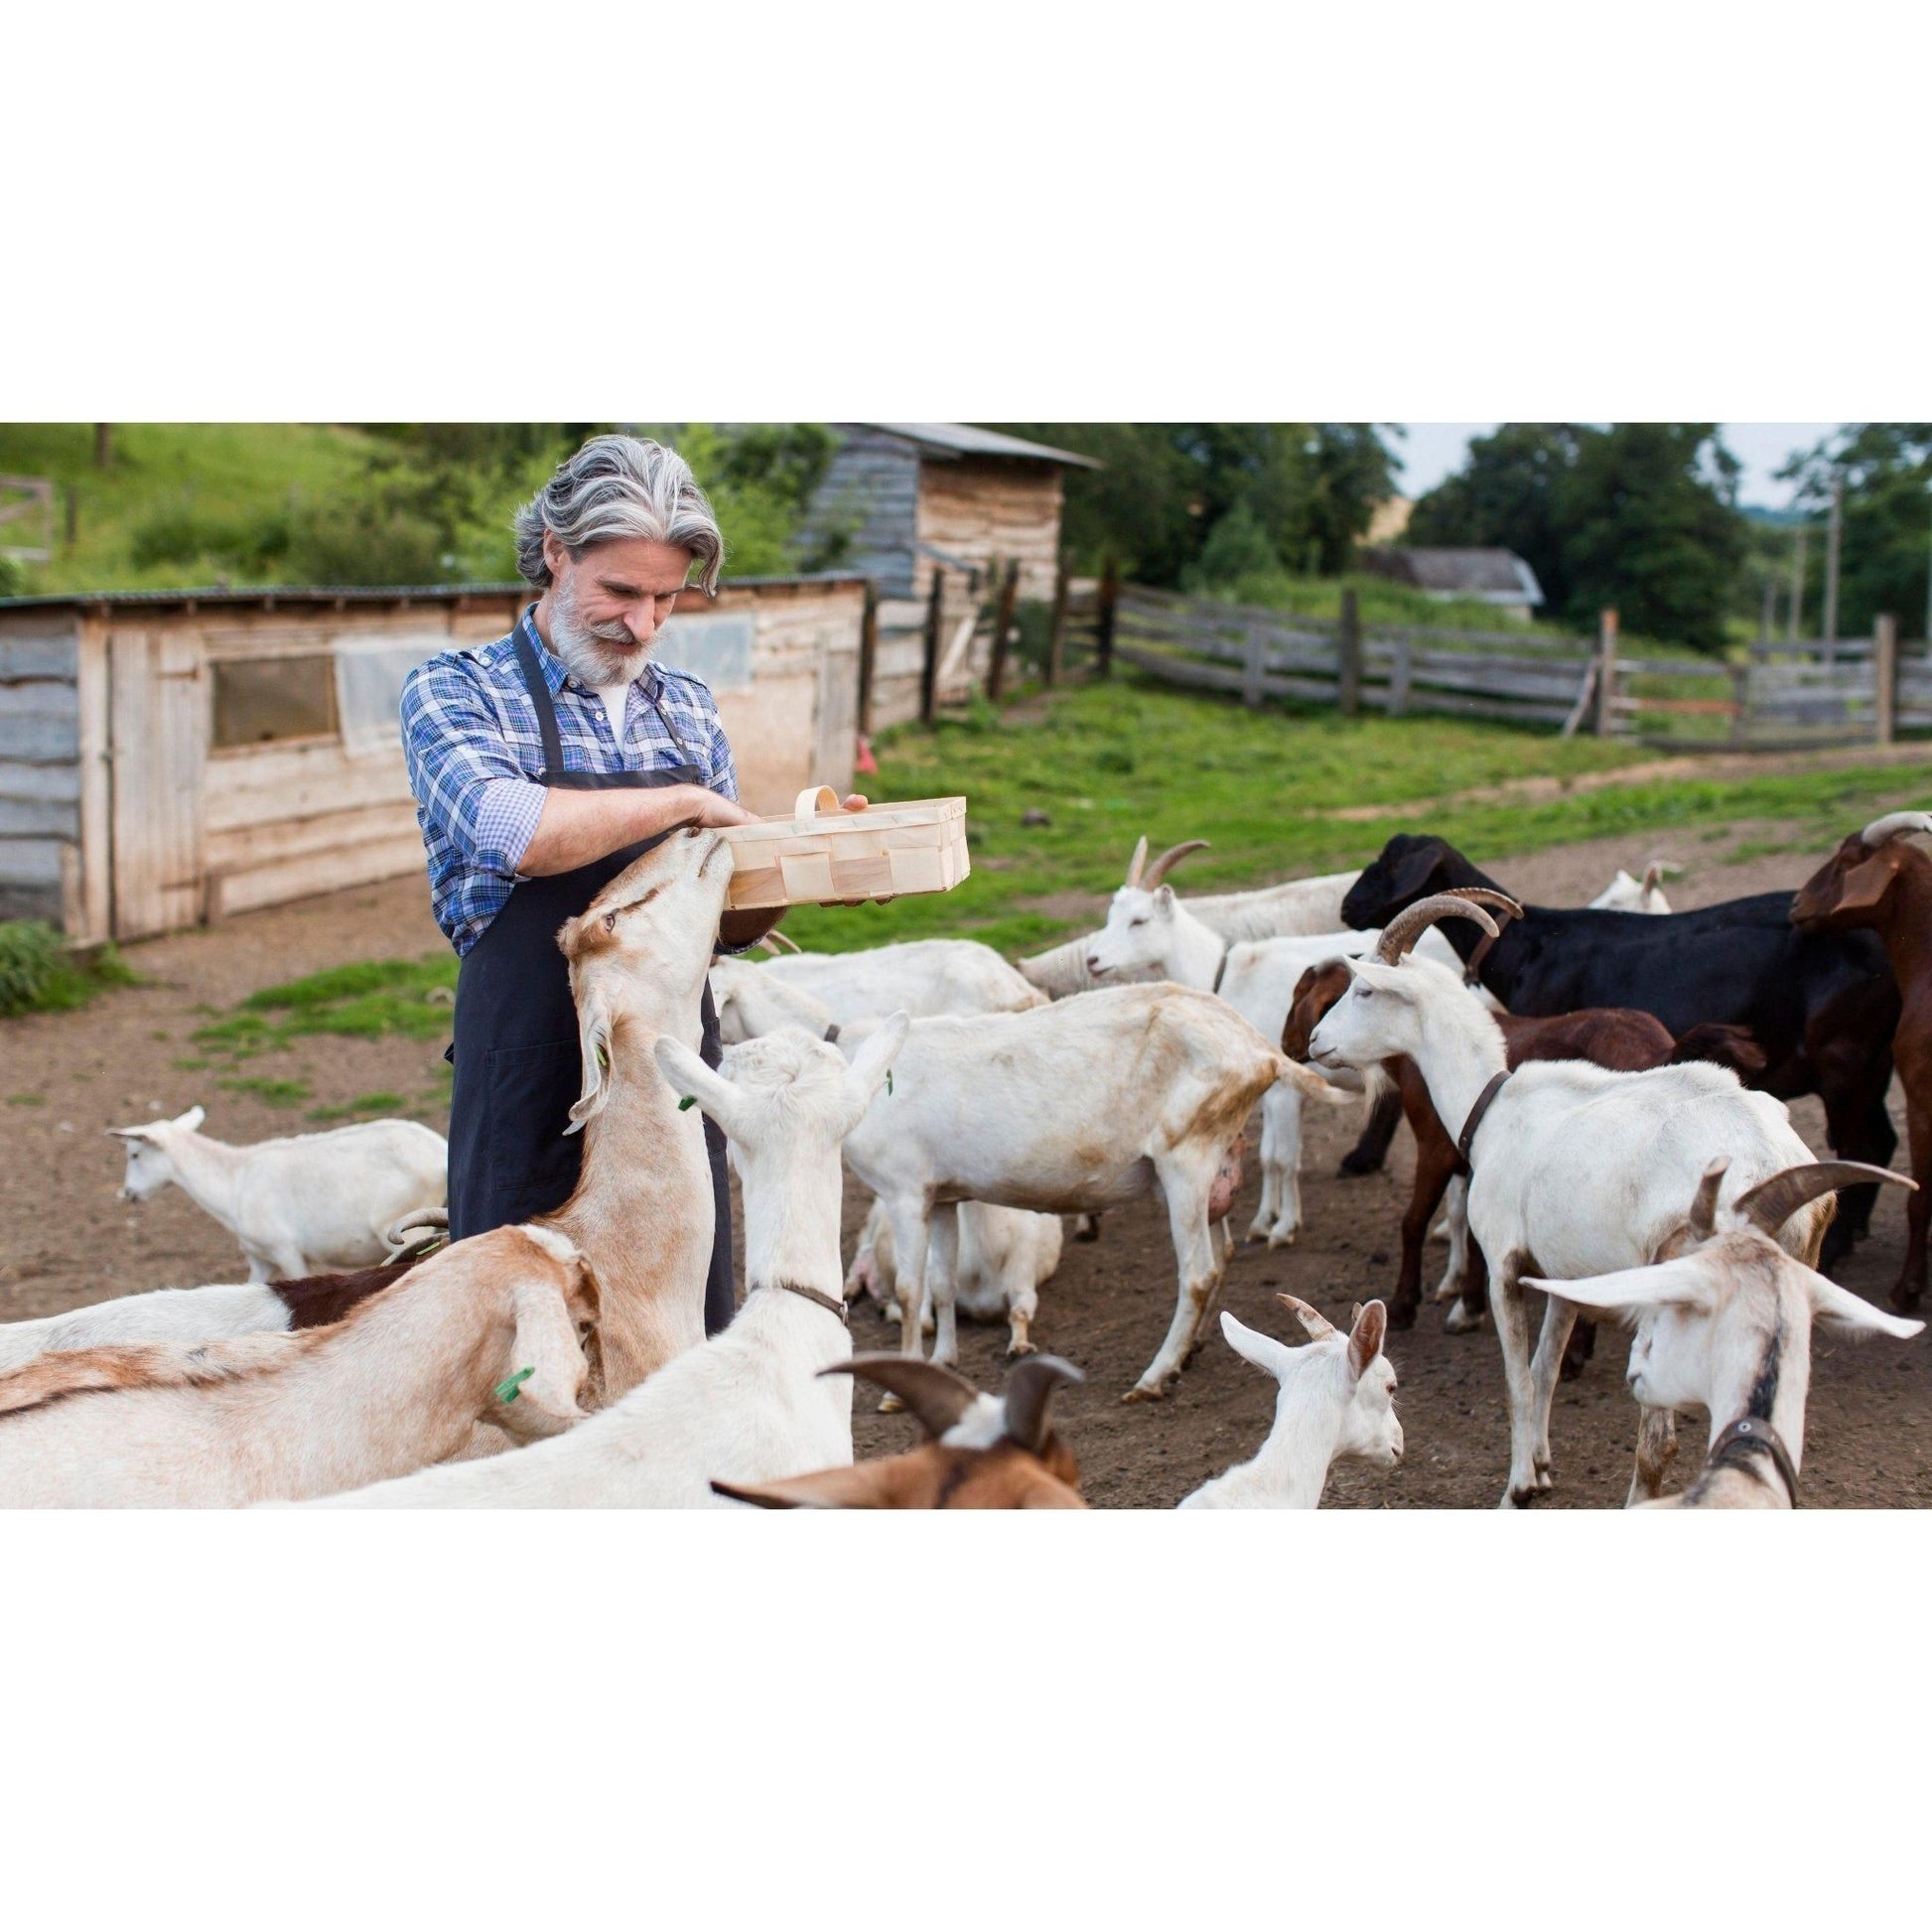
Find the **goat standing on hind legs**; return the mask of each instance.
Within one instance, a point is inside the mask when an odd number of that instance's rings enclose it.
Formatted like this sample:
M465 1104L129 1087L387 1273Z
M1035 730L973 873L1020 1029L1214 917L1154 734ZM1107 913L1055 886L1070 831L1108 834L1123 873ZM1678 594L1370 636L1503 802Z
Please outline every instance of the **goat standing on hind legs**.
M1902 812L1883 816L1843 841L1836 854L1793 896L1791 921L1807 931L1836 932L1868 927L1883 941L1900 993L1902 1007L1891 1048L1906 1098L1911 1171L1918 1189L1907 1202L1907 1245L1900 1272L1889 1298L1894 1308L1910 1312L1921 1305L1927 1282L1928 1223L1932 1218L1932 857L1905 842L1910 836L1932 834L1932 813Z

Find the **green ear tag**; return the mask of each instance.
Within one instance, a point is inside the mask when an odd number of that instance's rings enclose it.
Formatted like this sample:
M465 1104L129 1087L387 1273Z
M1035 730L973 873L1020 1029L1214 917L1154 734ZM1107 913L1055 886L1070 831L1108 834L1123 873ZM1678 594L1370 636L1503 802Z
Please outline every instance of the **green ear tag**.
M494 1392L497 1399L507 1405L517 1399L522 1385L535 1373L534 1365L520 1370L496 1386Z
M695 1095L685 1095L678 1103L678 1111L685 1111L691 1108L695 1103Z
M886 1077L886 1086L889 1096L893 1093L893 1074L889 1067Z

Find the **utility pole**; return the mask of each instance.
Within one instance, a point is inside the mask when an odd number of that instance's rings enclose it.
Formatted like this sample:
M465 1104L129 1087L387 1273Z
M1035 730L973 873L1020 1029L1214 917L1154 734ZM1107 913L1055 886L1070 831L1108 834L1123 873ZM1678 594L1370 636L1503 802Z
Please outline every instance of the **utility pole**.
M1760 642L1770 644L1773 634L1777 589L1775 579L1767 576L1764 583L1760 626Z
M1799 523L1796 533L1791 599L1787 626L1787 641L1796 643L1799 637L1804 596L1807 537L1808 526L1804 523Z
M1928 640L1932 640L1932 553L1929 553L1928 572L1928 583L1926 628L1925 633Z
M1839 570L1844 486L1843 471L1834 474L1832 489L1827 551L1823 619L1823 637L1828 644L1836 643L1838 634Z

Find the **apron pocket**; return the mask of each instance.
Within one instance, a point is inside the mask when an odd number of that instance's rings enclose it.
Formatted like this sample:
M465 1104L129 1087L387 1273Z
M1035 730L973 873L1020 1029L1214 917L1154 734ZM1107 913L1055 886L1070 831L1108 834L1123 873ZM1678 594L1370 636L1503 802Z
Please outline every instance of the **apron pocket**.
M581 1092L582 1060L577 1037L563 1040L490 1050L487 1054L487 1190L493 1226L522 1221L558 1208L575 1187L581 1168L581 1138L565 1135L569 1111Z

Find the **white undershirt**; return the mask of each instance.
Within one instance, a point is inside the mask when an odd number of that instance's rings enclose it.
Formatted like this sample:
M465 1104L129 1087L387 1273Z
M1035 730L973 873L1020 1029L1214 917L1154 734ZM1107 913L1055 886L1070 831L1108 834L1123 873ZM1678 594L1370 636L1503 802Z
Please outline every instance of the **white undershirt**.
M620 749L623 748L627 698L632 679L599 687L592 687L604 706L611 725L614 740Z

